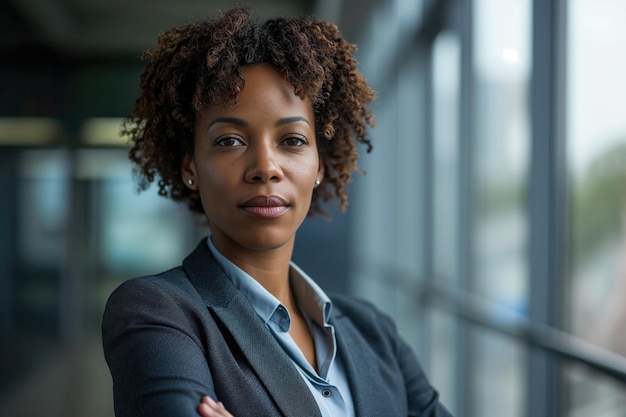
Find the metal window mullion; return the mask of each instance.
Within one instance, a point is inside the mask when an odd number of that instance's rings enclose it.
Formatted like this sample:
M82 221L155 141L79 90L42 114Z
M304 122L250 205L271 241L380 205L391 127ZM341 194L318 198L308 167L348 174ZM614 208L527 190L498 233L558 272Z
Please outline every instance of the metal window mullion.
M565 142L562 128L563 75L563 58L559 46L563 39L564 2L558 1L533 0L532 28L532 68L530 108L532 137L529 179L529 260L530 270L529 319L531 327L551 326L558 327L558 308L563 302L559 296L563 283L565 236L565 161ZM547 417L560 415L558 396L558 375L557 364L547 352L535 348L530 350L527 386L528 394L526 416Z
M474 21L472 0L467 0L460 2L456 2L451 17L461 40L460 75L460 92L459 127L458 138L459 142L458 161L459 165L458 174L458 204L457 211L459 230L457 251L457 270L459 274L459 289L464 292L468 292L472 287L474 271L473 259L474 217L474 201L475 187L474 162L475 78L473 62L474 44L473 27ZM473 397L471 376L472 372L472 345L470 339L470 329L466 320L458 320L456 328L456 336L457 340L456 353L457 374L456 379L456 404L458 417L471 417Z
M434 172L434 114L433 67L433 43L429 42L423 54L424 62L422 62L425 88L423 97L424 121L422 129L423 136L422 147L420 158L422 190L423 209L421 223L422 255L422 271L424 279L425 288L429 288L435 281L434 249L435 237L434 226L435 222L434 211L434 194L435 190L434 183L435 179ZM434 332L432 327L433 309L428 308L430 313L427 320L424 320L424 330L429 341L424 352L426 362L430 363L432 356L431 348Z

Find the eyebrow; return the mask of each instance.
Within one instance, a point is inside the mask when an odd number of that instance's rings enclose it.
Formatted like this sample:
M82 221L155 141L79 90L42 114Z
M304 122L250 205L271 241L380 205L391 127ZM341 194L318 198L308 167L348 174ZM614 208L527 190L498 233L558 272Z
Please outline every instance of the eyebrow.
M224 123L231 124L243 127L248 127L248 122L244 120L239 118L227 117L220 117L213 120L209 125L210 127L218 123ZM299 116L293 116L280 119L275 124L276 127L300 121L304 122L310 126L309 121L305 117Z
M275 126L280 126L296 122L302 121L309 125L310 127L310 124L308 120L304 117L300 116L294 116L292 117L282 118L275 123Z
M209 127L213 126L214 124L221 123L233 124L239 126L243 127L247 127L249 125L248 124L245 120L237 118L227 117L221 117L214 119L209 125Z

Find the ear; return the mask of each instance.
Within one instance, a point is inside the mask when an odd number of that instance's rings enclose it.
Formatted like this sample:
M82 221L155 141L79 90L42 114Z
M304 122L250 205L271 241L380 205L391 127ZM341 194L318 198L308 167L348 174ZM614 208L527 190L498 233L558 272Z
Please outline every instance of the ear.
M181 166L181 178L186 187L192 190L197 190L197 172L195 162L192 155L188 153L184 157Z
M320 182L323 181L324 177L325 170L324 166L324 162L323 158L321 154L319 154L318 163L318 170L317 174L316 179L320 181Z

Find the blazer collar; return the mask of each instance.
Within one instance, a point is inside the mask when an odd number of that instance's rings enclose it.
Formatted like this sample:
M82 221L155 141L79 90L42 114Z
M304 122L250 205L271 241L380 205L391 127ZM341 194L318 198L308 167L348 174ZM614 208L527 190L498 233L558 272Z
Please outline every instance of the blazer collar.
M274 400L285 416L303 415L321 417L318 407L306 384L288 356L268 330L249 302L226 275L209 250L206 241L202 240L195 249L183 262L183 267L189 278L207 306L229 331Z

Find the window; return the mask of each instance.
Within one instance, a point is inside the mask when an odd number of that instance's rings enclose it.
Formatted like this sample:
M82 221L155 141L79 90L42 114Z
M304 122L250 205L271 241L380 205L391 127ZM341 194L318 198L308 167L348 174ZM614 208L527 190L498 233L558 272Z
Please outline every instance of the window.
M626 357L626 207L626 121L623 110L623 101L626 94L626 58L621 52L626 35L622 19L626 12L626 0L604 0L591 2L579 0L568 1L567 48L568 65L566 118L568 171L570 184L569 215L570 221L569 298L566 308L567 326L574 335ZM568 367L565 377L570 391L568 409L570 416L622 416L626 409L626 393L614 381L592 374L586 369L573 365Z

